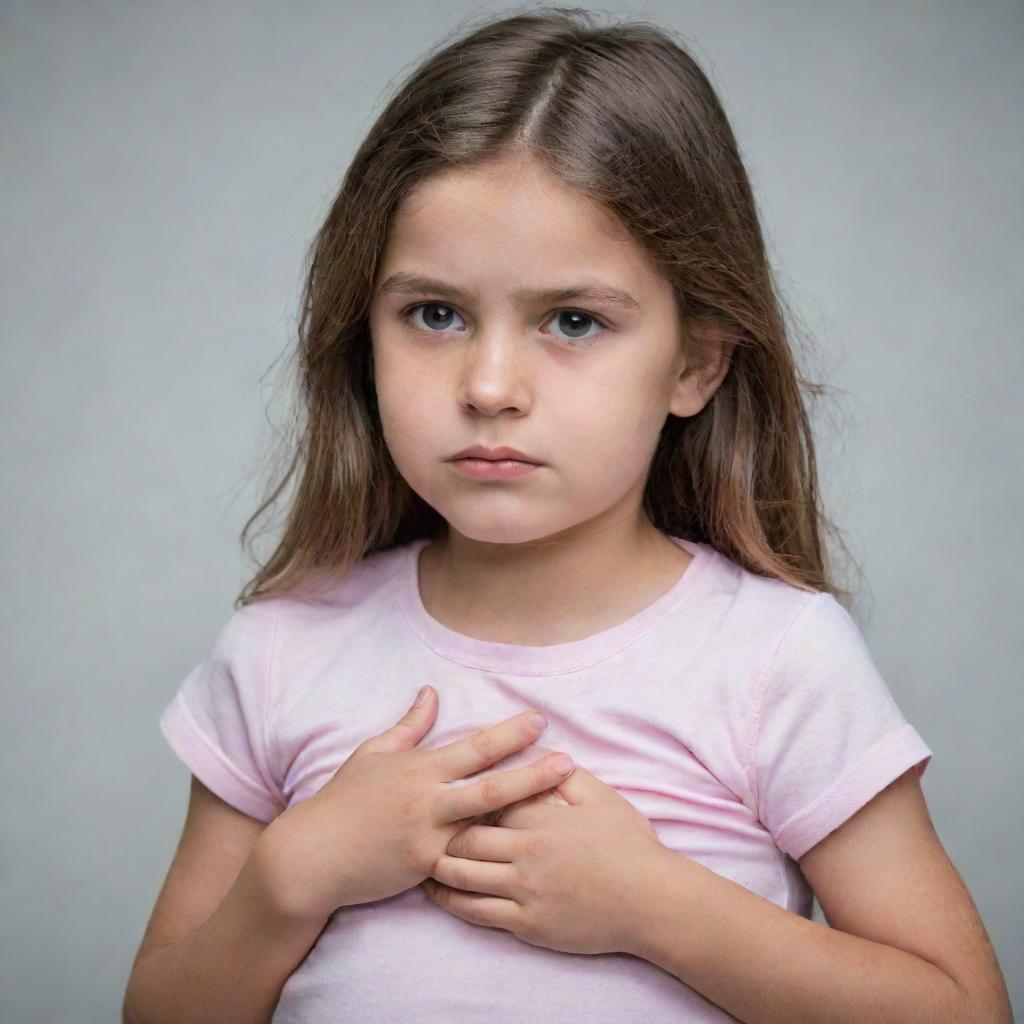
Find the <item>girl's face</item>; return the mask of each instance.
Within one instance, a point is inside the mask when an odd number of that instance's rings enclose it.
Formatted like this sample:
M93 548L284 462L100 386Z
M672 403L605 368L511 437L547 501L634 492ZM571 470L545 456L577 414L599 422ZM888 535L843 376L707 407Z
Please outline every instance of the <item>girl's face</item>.
M700 411L713 391L685 371L679 321L671 284L655 272L648 258L611 217L534 163L516 158L476 169L444 172L421 184L392 217L369 311L377 398L386 442L397 468L413 490L462 535L482 542L523 543L592 523L619 521L640 510L647 471L668 413L686 417ZM542 464L525 475L506 480L470 477L450 461L460 450L474 444L514 447Z

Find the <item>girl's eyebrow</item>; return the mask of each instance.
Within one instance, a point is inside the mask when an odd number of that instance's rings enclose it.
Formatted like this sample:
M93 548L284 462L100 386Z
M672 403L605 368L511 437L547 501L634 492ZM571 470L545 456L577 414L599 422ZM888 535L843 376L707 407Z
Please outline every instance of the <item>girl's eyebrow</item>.
M512 293L513 301L520 305L543 304L581 299L587 301L619 306L631 310L639 310L640 304L626 291L599 281L584 281L577 285L554 289L518 289ZM472 297L467 291L442 281L405 272L396 272L387 278L377 289L377 294L411 293L416 294L426 293L450 295L463 301Z

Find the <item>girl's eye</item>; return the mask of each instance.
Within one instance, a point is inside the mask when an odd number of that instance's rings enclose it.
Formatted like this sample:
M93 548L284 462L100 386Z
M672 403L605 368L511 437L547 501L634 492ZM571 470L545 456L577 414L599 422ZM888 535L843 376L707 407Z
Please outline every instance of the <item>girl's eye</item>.
M450 325L452 316L457 315L451 307L441 303L422 303L411 306L402 313L402 318L416 327L434 333L440 332ZM420 310L429 311L431 315L425 316L425 324L416 319L416 315ZM438 310L444 311L439 317L433 314Z
M427 302L414 305L403 311L402 316L404 320L429 333L443 333L445 328L451 325L452 317L458 315L450 305L436 302ZM555 310L549 319L556 318L560 321L564 329L570 332L585 331L589 325L599 325L600 331L589 335L572 333L562 337L571 348L593 343L608 327L596 318L580 310ZM415 319L420 311L425 311L423 322Z
M588 325L598 325L599 329L596 333L588 334L570 334L566 339L571 345L584 345L595 341L608 328L596 318L580 310L556 310L553 315L554 320L561 322L565 329L572 332L585 331Z

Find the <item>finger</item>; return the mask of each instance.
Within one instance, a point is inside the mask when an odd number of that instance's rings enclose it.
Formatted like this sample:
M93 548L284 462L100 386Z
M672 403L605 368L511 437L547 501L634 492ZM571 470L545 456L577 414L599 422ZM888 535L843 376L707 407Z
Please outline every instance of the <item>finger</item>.
M415 700L400 719L388 729L372 738L364 745L366 749L377 751L390 751L407 750L417 745L433 724L436 718L438 707L436 693L432 687L424 686L418 693Z
M560 752L539 759L524 767L492 774L474 784L450 788L439 800L439 810L444 820L450 822L478 816L516 802L553 787L563 780L567 775L558 766L566 759L571 773L571 759Z
M516 881L518 877L517 871L511 864L460 858L443 854L434 866L431 875L434 879L453 888L468 892L501 897L514 900L517 892Z
M519 830L499 826L481 825L472 825L453 836L449 842L445 851L447 856L483 861L508 863L515 860L518 852Z
M514 932L521 908L517 903L503 898L459 891L428 878L421 885L429 899L446 911L470 923Z
M528 711L474 733L469 736L431 751L431 757L434 764L440 771L441 780L447 782L462 779L496 763L523 748L538 737L546 726L536 727L531 720L535 712Z

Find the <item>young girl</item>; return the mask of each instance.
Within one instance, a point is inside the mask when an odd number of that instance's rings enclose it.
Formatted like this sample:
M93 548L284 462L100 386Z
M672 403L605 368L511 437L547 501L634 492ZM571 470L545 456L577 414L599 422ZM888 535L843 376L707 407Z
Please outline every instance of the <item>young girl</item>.
M393 97L357 153L313 247L299 331L304 430L296 446L297 485L280 545L243 593L208 657L186 678L159 720L164 737L193 773L188 820L127 986L125 1020L368 1024L397 1021L606 1022L1000 1022L1012 1019L1005 986L981 919L933 830L919 783L933 753L897 706L827 569L811 432L749 185L730 127L709 81L676 40L644 22L601 26L578 10L546 9L486 23L430 56ZM810 919L815 894L830 926Z

